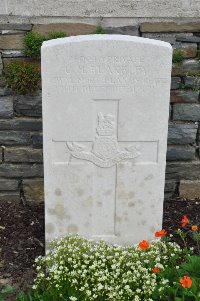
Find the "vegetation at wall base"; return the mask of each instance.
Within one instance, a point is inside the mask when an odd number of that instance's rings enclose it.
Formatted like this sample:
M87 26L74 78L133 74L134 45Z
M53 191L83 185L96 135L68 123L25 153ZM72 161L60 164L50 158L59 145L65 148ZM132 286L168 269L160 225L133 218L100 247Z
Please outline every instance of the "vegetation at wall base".
M29 32L25 35L24 40L24 55L28 57L39 59L41 55L41 48L43 41L45 41L46 40L44 35L42 35L36 32Z
M43 42L48 40L66 37L66 34L63 32L52 32L47 35L42 35L36 32L32 32L32 31L26 34L24 38L24 55L35 59L39 59L41 56L41 47Z
M175 50L173 54L172 62L174 63L178 63L183 61L184 59L184 55L182 51L180 50Z
M6 86L12 89L15 94L30 94L35 92L38 88L40 81L41 76L39 68L33 64L32 64L28 62L19 61L15 61L15 62L10 63L6 68L4 72Z
M106 34L106 32L102 26L100 25L99 24L96 28L95 32L93 33L96 34Z

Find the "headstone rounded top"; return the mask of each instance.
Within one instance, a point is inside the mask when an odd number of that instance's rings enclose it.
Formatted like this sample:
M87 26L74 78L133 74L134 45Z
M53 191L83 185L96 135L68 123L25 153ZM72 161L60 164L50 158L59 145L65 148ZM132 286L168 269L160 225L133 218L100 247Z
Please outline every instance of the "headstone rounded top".
M134 42L138 44L147 44L152 45L169 48L172 52L172 48L170 44L170 43L158 40L151 39L126 35L120 35L114 34L116 35L104 34L95 34L91 35L86 35L72 36L63 38L59 38L43 42L42 47L43 49L47 47L50 47L60 45L62 45L73 42L100 41L113 41Z

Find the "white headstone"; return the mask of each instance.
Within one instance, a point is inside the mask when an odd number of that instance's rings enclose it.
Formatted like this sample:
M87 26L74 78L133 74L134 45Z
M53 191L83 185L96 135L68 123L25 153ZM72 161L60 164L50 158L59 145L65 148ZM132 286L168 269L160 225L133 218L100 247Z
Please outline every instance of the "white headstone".
M46 242L54 238L77 233L86 237L106 240L110 242L124 245L136 243L143 239L152 239L155 231L162 229L162 219L166 155L170 84L172 51L170 45L164 42L129 36L111 35L87 35L47 41L42 45L42 75L43 97L45 195L46 227Z

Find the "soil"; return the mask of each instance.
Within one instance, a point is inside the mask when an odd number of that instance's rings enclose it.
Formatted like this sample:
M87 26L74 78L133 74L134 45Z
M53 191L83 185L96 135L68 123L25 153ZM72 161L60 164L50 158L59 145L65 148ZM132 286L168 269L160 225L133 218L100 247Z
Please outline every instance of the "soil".
M0 245L1 249L0 258L0 262L2 265L0 268L0 288L8 284L12 286L16 293L20 291L28 291L33 283L35 272L33 267L34 259L40 255L44 255L45 250L44 247L44 205L41 203L36 205L30 204L18 203L2 202L0 205ZM200 199L192 200L175 199L165 201L164 205L163 220L163 229L167 229L168 233L173 235L173 240L183 246L181 241L176 232L177 228L181 227L181 218L186 214L192 224L200 226ZM192 231L189 232L190 236L188 239L188 244L193 247ZM15 300L15 293L5 298L6 300L13 301Z

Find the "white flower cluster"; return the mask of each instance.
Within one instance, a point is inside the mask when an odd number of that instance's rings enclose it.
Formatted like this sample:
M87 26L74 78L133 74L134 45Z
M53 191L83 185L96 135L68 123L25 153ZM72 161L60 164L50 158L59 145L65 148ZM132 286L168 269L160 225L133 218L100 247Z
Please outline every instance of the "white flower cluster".
M52 250L44 257L36 258L36 265L37 275L33 289L39 289L54 290L57 296L61 296L73 301L80 300L90 301L94 300L137 301L151 301L153 292L158 284L160 295L168 284L166 280L159 277L159 273L155 273L151 270L156 267L161 271L171 264L176 264L176 260L182 252L177 244L170 242L165 242L158 240L151 242L150 247L144 251L137 246L126 248L110 245L103 241L96 243L90 240L84 239L78 236L71 236L52 242Z

